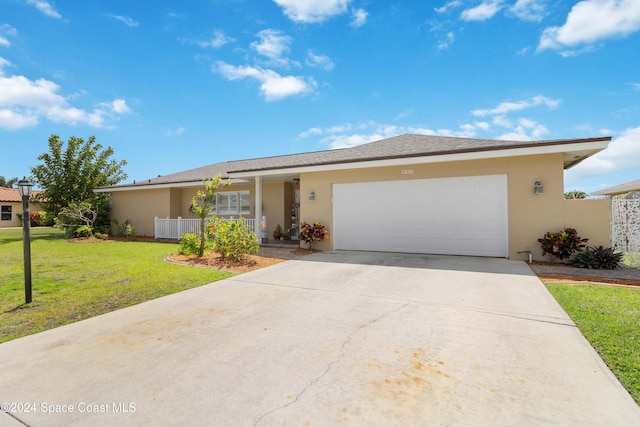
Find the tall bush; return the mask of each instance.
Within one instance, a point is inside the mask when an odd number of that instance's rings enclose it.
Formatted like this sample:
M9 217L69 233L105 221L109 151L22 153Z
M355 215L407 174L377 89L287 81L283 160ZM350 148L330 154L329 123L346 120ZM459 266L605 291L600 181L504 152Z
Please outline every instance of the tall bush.
M221 258L237 261L245 260L248 255L257 253L259 248L257 236L254 232L247 230L243 224L242 217L237 221L216 217L209 219L207 227L209 236L213 244L214 251L220 254Z

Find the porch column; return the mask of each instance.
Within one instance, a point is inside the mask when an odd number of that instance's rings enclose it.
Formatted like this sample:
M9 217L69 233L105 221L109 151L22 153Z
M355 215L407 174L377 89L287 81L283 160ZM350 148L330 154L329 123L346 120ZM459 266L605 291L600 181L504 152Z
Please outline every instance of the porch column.
M261 229L260 225L262 216L262 178L259 176L255 176L255 197L254 201L255 221L255 232L259 242L261 242Z

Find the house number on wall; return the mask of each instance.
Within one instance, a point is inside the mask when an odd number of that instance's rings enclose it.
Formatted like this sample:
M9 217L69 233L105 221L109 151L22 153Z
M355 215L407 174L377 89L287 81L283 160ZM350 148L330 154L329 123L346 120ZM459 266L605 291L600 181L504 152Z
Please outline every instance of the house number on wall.
M414 170L412 169L405 169L401 171L401 174L406 175L415 173L414 172Z

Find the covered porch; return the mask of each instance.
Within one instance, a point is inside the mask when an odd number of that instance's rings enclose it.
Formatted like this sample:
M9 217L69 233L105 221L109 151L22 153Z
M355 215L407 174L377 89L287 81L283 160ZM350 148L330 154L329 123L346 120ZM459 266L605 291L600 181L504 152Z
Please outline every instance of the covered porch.
M249 229L255 232L261 243L288 242L293 246L299 246L298 235L300 219L300 182L299 175L259 176L229 179L230 185L223 187L217 194L213 215L240 221ZM113 199L112 210L117 218L119 208L129 205L128 212L131 216L130 206L135 203L153 207L152 211L141 212L141 217L128 218L138 234L145 235L152 235L156 238L179 240L183 233L196 232L200 227L200 221L190 209L190 201L197 191L203 187L190 182L188 186L177 184L167 188L142 188L133 192L116 192L112 194ZM273 235L277 227L281 230L281 236ZM135 202L126 198L136 194Z

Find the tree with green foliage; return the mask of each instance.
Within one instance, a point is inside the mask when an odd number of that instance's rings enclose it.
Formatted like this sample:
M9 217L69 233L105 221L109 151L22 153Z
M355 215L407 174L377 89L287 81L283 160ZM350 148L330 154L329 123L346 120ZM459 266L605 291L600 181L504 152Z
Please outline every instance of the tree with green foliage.
M11 188L17 183L19 179L14 177L14 178L7 179L3 176L0 176L0 187Z
M191 209L197 217L201 219L200 230L200 245L198 255L200 257L204 256L205 244L205 218L213 211L215 204L217 194L221 188L230 185L230 181L223 181L219 175L204 181L205 189L203 190L198 190L195 196L191 200Z
M588 197L588 194L582 191L578 190L572 190L574 191L566 192L564 194L564 198L567 199L584 199Z
M68 208L74 203L88 202L97 213L96 227L109 226L109 217L108 206L110 195L102 193L93 193L95 187L114 185L124 180L127 176L122 168L128 163L124 160L118 161L112 158L114 152L111 147L104 147L96 142L95 136L91 136L88 140L71 136L66 143L56 135L51 135L48 142L50 152L41 154L38 159L43 163L31 168L34 183L43 190L37 194L36 199L50 217L56 217L63 209Z

